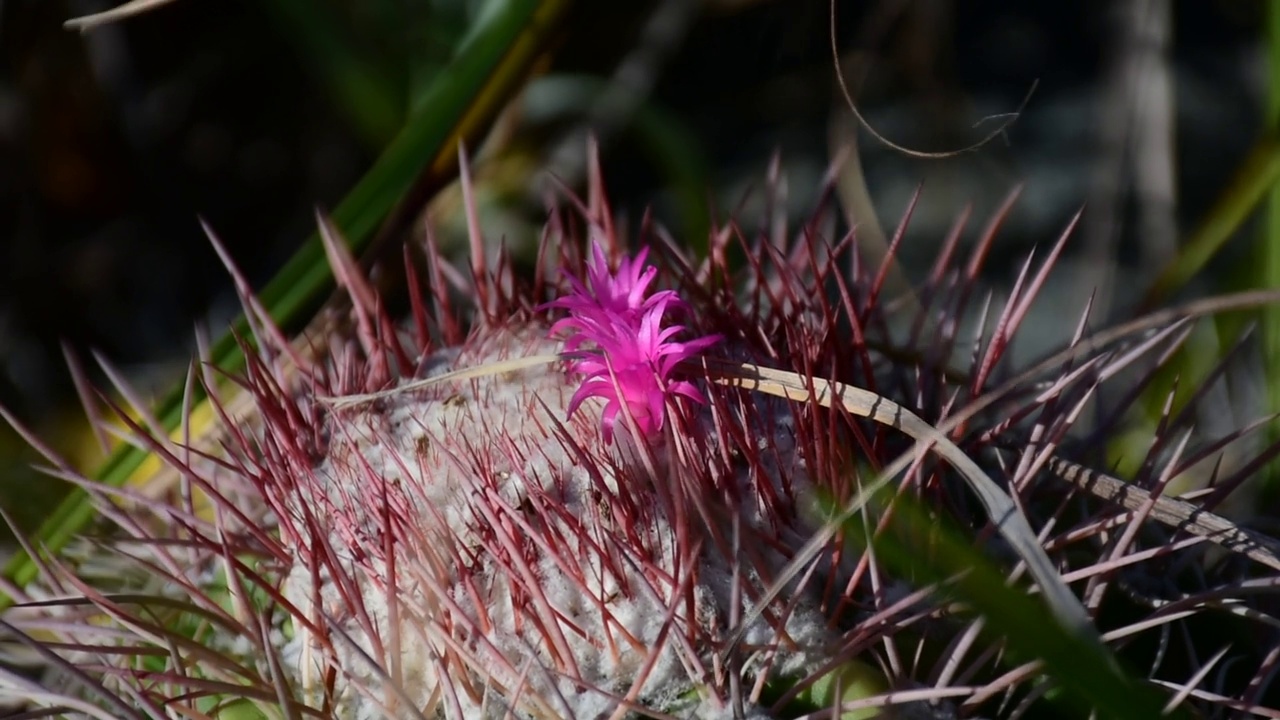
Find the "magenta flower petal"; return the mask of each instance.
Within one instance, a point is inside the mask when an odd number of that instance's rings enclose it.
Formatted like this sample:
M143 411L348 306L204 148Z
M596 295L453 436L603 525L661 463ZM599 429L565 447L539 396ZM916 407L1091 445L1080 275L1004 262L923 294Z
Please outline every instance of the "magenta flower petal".
M708 336L682 342L673 339L686 330L681 324L664 324L669 310L687 312L689 306L671 289L648 293L658 271L646 263L648 251L644 248L633 258L622 258L616 271L611 271L602 245L594 240L585 281L569 275L570 293L539 308L565 310L569 314L552 325L551 334L565 334L565 351L575 356L570 369L585 376L567 409L571 416L588 398L601 398L607 402L601 414L602 438L610 444L619 413L624 408L641 435L656 435L664 426L667 403L679 397L695 403L705 403L705 397L688 381L672 381L672 374L683 361L693 358L720 340L720 336Z

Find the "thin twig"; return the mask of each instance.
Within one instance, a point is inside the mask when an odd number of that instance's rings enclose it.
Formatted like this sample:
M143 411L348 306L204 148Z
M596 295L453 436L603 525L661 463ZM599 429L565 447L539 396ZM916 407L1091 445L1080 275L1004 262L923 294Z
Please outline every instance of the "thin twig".
M1047 468L1053 476L1103 500L1117 504L1131 511L1137 511L1152 504L1147 516L1168 526L1200 537L1276 570L1280 570L1280 542L1266 535L1241 527L1227 519L1181 499L1164 496L1153 498L1149 491L1106 474L1058 457L1050 457L1047 462Z
M963 476L985 507L992 522L1027 565L1028 570L1043 592L1052 611L1063 625L1085 637L1096 636L1096 632L1083 605L1066 585L1043 549L1029 523L1011 499L968 455L934 427L907 409L873 392L841 383L831 383L819 378L804 378L796 374L753 365L708 361L708 379L719 384L750 389L799 402L814 401L829 409L836 402L849 413L898 429L917 441L916 446L907 456L917 456L930 448L948 461ZM832 540L847 519L857 512L873 494L893 480L897 472L886 472L820 528L796 554L796 558L809 557ZM752 613L730 638L728 648L734 647L762 610L774 600L805 565L793 561L756 605Z
M837 403L848 412L900 430L917 441L916 453L932 449L954 466L967 481L986 509L991 520L1026 564L1056 616L1067 627L1086 634L1093 633L1092 624L1083 606L1066 585L1041 546L1029 523L1010 497L976 463L948 438L911 411L876 393L852 386L745 363L733 363L721 360L707 360L704 369L709 380L721 385L749 389L798 402L813 401L829 409ZM504 373L561 360L565 356L557 354L531 356L456 370L377 393L328 398L327 402L336 407L348 407L446 382ZM888 473L861 493L862 502L857 501L842 509L837 519L826 524L813 535L799 554L804 556L806 548L821 548L834 537L841 524L839 520L848 517L879 489L893 480L897 473ZM787 582L780 580L756 606L757 614L775 599ZM734 647L741 635L757 618L751 617L741 624L729 647Z
M841 66L836 27L836 0L830 0L830 40L833 63L839 86L849 109L858 122L871 136L884 145L907 156L925 159L942 159L956 156L978 150L994 139L1004 134L1021 115L1036 90L1039 81L1033 81L1025 97L1014 112L1000 115L1004 120L987 135L971 145L953 151L928 152L911 149L893 142L875 129L864 117L858 109L850 91Z
M79 17L64 22L64 29L78 31L83 33L105 24L117 21L152 10L172 2L174 0L132 0L110 10Z

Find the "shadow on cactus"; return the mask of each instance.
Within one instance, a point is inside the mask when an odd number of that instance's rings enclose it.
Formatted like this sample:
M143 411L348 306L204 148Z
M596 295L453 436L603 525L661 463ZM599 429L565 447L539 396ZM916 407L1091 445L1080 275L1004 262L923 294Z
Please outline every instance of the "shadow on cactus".
M531 274L522 277L505 251L490 252L472 212L470 268L450 265L430 241L406 254L411 293L406 318L393 318L322 218L331 260L351 303L331 335L285 339L240 282L256 345L235 394L218 396L210 367L195 366L188 386L208 389L221 422L211 435L174 443L139 407L110 426L160 459L165 468L144 487L99 488L48 452L50 474L89 489L101 511L98 532L40 563L37 582L4 590L21 602L0 620L7 633L3 693L22 717L645 717L1019 717L1057 705L1115 715L1179 706L1275 713L1276 621L1265 598L1276 588L1274 542L1212 513L1273 449L1249 444L1249 427L1209 437L1189 432L1193 410L1167 419L1140 476L1118 490L1071 461L1096 461L1142 387L1185 337L1191 316L1268 300L1253 295L1143 319L1105 336L1090 335L1083 318L1066 351L1018 377L1004 355L1067 238L1066 232L1037 270L1028 263L1000 313L975 297L977 274L1008 206L990 223L963 266L958 256L962 217L912 302L881 296L882 273L855 263L855 238L830 238L829 192L799 230L749 236L730 224L714 234L708 260L687 258L663 232L646 224L628 255L597 180L584 199L552 212ZM1170 482L1217 460L1225 464L1199 500L1161 498ZM1022 574L1048 603L1026 594Z

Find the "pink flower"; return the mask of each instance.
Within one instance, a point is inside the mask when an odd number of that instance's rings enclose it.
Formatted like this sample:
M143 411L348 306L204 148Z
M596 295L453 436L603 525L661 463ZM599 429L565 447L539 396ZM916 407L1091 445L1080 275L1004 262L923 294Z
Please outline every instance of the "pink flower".
M569 316L552 325L551 332L570 331L565 350L572 353L590 336L608 332L608 328L620 323L634 327L638 326L640 317L645 311L664 301L675 301L681 309L688 309L673 290L660 291L646 297L647 290L658 272L655 267L645 265L648 249L642 249L635 258L623 258L616 272L611 272L603 249L598 241L592 241L592 258L588 263L586 284L571 274L566 276L571 288L570 294L546 304L542 307L568 310Z
M623 259L615 273L610 271L602 246L594 241L585 284L575 277L569 275L570 293L541 307L567 310L570 314L553 325L550 332L569 331L564 348L575 356L571 369L587 376L572 398L568 410L571 415L587 398L598 397L608 401L602 414L602 436L611 444L615 425L624 403L638 430L645 435L657 434L664 425L667 399L679 396L701 404L706 400L692 383L671 378L678 365L719 341L719 336L707 336L683 343L673 339L685 329L682 325L663 325L667 310L689 311L686 303L670 290L647 294L657 270L645 264L648 250L641 250L636 257Z

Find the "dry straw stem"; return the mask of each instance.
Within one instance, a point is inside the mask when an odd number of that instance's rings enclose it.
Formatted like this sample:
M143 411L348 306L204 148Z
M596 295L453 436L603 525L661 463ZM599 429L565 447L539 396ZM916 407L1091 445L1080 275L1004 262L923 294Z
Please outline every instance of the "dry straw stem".
M106 11L83 16L69 20L64 23L64 28L81 32L86 32L102 25L122 20L160 7L174 1L172 0L132 0L119 6Z
M1026 519L1009 496L970 457L939 430L900 405L876 393L853 386L746 363L731 363L709 359L706 368L708 379L722 385L745 388L797 402L814 401L829 409L836 403L852 415L866 418L901 431L917 441L917 446L903 458L912 460L932 448L959 471L986 509L991 520L1025 562L1056 616L1067 627L1089 635L1097 635L1082 604L1061 579ZM1275 540L1241 527L1227 519L1179 499L1160 496L1126 482L1057 457L1049 457L1046 468L1057 477L1105 501L1112 502L1174 528L1199 536L1269 567L1280 570L1280 547ZM454 371L380 392L327 399L334 407L343 408L422 389L440 383L506 373L566 359L563 354L531 356ZM1100 346L1116 338L1160 322L1257 302L1255 293L1192 305L1129 324L1082 344ZM859 510L872 495L893 480L898 472L890 468L812 537L805 548L823 548L834 536L843 520ZM794 565L801 566L807 553L800 551Z
M841 66L836 26L836 0L831 0L829 7L830 47L837 84L849 110L861 127L880 143L903 155L919 159L945 159L976 151L1003 134L1015 123L1025 109L1036 89L1038 81L1032 83L1021 103L1015 111L1006 115L1000 124L979 140L967 146L953 150L937 152L921 151L906 147L894 142L875 129L858 109Z
M962 450L936 428L902 406L875 393L846 384L815 378L806 379L796 374L748 364L724 364L708 361L709 379L721 384L755 390L798 402L813 400L830 409L836 403L847 412L899 430L916 440L916 447L906 455L914 458L931 449L948 461L963 477L984 506L991 520L1026 564L1032 576L1040 586L1053 613L1064 626L1086 637L1096 637L1097 633L1083 605L1067 586L1040 544L1033 529L1011 498ZM894 478L898 471L886 470L879 480L864 488L854 500L843 508L835 519L820 528L797 555L797 559L805 557L808 549L825 546L835 535L843 523L863 506L871 496Z
M1036 380L1040 375L1126 338L1197 318L1256 308L1280 302L1280 290L1254 290L1190 302L1183 305L1152 313L1088 337L1082 337L1071 346L1036 363L994 390L977 397L937 427L929 427L943 437L1017 390ZM796 554L786 568L777 576L768 592L761 598L760 607L768 606L819 554L823 546L817 538L831 538L848 519L854 516L865 502L862 494L844 507ZM872 489L876 489L907 468L919 454L919 450L906 452L884 469L881 480ZM867 393L873 396L869 403L857 405L877 409L876 398L885 404L881 407L886 411L897 406L873 393ZM728 643L728 653L739 642L744 628L757 618L753 614ZM1090 493L1103 485L1085 482L1079 486ZM1096 630L1090 623L1085 633L1096 636ZM1084 477L1077 474L1063 479L1073 480ZM1080 604L1073 596L1074 605Z
M499 375L569 359L566 354L544 354L523 357L471 367L462 368L414 381L383 391L370 393L317 398L337 409L349 408L377 400L396 396L424 389L442 383Z
M1154 495L1143 488L1058 457L1049 457L1046 467L1057 477L1104 500L1114 503L1171 527L1203 538L1276 570L1280 570L1280 543L1269 537L1241 527L1227 519L1180 499Z

